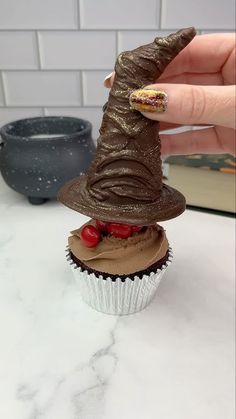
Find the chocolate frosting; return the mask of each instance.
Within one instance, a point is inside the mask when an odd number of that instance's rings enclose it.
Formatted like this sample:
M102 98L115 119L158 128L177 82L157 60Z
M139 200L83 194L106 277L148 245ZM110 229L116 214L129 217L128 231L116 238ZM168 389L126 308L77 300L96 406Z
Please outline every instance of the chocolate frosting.
M158 225L152 225L145 230L126 239L121 239L110 236L109 235L103 238L95 248L88 248L81 243L80 232L84 226L77 230L72 231L68 240L70 250L75 257L85 265L97 271L121 275L126 274L130 274L135 272L144 270L163 258L167 253L169 246L164 229ZM94 221L90 220L88 224L92 224L95 225Z
M130 108L129 97L133 90L143 87L156 81L166 67L173 59L195 36L195 28L188 28L163 38L158 37L151 43L130 51L121 53L118 57L115 66L115 77L101 126L95 158L90 167L87 176L74 179L65 185L59 192L59 200L69 207L93 218L112 221L146 225L175 217L183 212L185 208L185 199L179 192L174 189L162 184L162 176L160 150L160 140L158 135L159 123L146 118L139 112Z

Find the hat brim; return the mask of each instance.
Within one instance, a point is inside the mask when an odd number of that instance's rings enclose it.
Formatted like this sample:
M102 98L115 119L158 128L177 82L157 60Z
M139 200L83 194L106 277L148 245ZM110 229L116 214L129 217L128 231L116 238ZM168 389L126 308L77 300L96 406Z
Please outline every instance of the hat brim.
M89 193L87 186L87 176L81 176L71 180L62 187L58 194L58 200L68 207L92 218L110 222L127 223L138 225L149 225L159 221L164 221L178 216L185 210L186 204L185 198L179 191L164 184L163 185L157 200L151 203L137 203L126 205L112 205L106 201L99 201L94 199Z

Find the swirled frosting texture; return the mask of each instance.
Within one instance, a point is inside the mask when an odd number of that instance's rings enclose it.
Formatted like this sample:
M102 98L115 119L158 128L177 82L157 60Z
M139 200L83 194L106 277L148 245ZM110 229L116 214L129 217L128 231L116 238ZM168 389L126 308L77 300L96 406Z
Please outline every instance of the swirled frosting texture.
M89 267L97 271L118 275L129 274L139 271L144 270L164 257L168 250L168 242L163 228L157 224L153 226L150 226L143 232L135 234L127 239L121 239L109 236L104 237L100 243L94 248L88 248L83 245L80 238L80 234L82 227L79 229L71 232L72 236L70 236L68 240L70 249L74 256ZM93 222L89 222L89 224L93 224Z

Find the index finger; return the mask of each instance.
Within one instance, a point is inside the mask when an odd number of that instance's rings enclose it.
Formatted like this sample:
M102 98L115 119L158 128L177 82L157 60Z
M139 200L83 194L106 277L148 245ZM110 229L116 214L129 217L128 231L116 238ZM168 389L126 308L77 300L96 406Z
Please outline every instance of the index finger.
M235 47L235 35L230 33L223 33L221 34L209 34L196 36L174 59L166 68L158 80L162 80L164 78L186 73L212 73L219 72L227 61Z

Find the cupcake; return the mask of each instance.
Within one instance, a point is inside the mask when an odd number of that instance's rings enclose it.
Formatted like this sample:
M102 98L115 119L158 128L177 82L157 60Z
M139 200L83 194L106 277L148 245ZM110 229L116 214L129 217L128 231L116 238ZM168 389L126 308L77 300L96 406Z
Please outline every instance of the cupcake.
M127 224L107 223L99 221L91 220L80 228L71 232L71 235L68 240L67 259L71 264L72 270L79 287L83 299L95 309L110 314L129 314L141 310L147 306L154 296L163 274L172 259L172 252L169 246L164 229L156 224L148 227L132 226Z
M157 38L151 43L119 55L115 65L115 76L103 117L95 157L86 175L70 180L59 192L58 199L68 207L90 217L89 223L70 233L67 256L77 281L83 299L94 308L105 313L120 314L129 314L140 310L148 305L155 293L161 278L172 258L172 253L163 228L159 226L158 222L177 217L185 210L185 199L181 193L162 182L160 140L158 134L159 124L146 118L132 106L133 92L157 80L168 64L195 36L195 29L188 28L163 38Z

